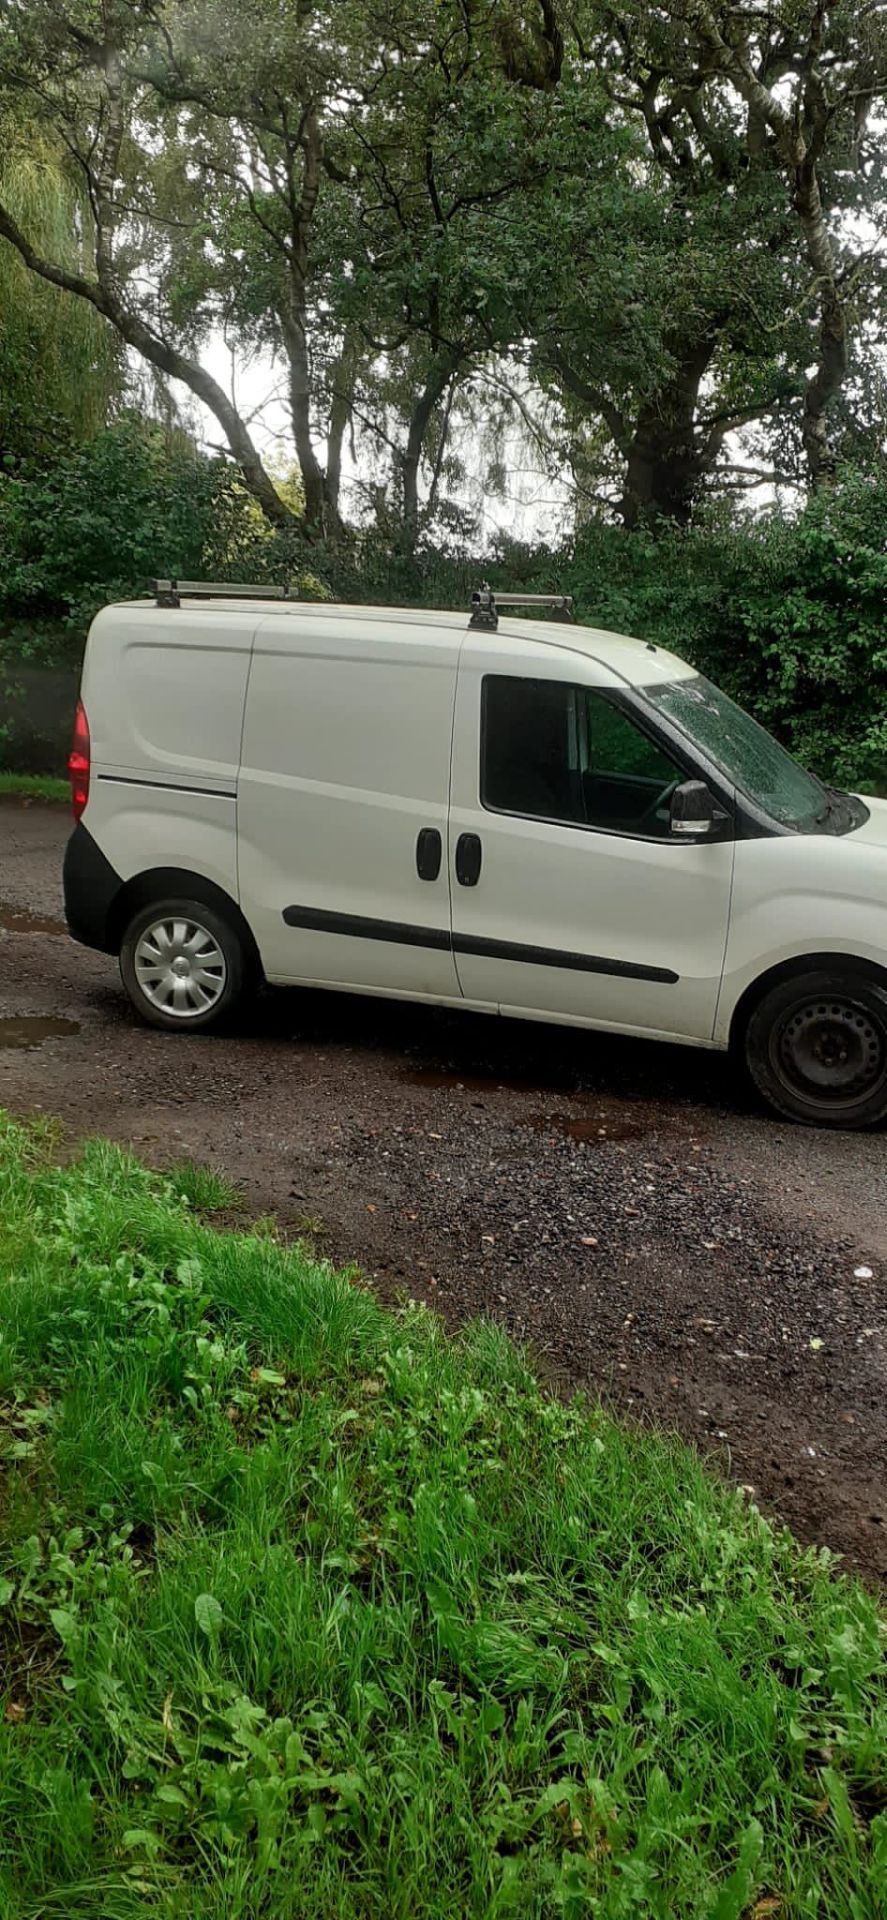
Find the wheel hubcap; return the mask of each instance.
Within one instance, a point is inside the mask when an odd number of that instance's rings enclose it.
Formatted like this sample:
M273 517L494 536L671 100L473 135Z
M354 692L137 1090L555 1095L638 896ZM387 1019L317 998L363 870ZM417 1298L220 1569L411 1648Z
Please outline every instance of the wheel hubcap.
M226 984L227 970L224 954L213 936L194 919L162 919L147 928L140 937L134 956L135 975L141 991L155 1008L185 1021L204 1013L218 1002Z
M832 998L813 1001L795 1009L777 1035L776 1064L784 1081L798 1094L833 1106L857 1101L874 1091L887 1075L887 1051L884 1031L863 1006L850 1000Z

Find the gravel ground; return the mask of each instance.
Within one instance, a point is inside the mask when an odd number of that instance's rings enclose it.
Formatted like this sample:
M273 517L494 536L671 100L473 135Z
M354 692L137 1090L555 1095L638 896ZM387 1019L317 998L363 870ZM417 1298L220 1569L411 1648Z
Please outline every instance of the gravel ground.
M434 1302L450 1320L485 1311L531 1342L543 1366L560 1384L587 1386L639 1417L653 1417L700 1445L805 1540L831 1546L873 1578L887 1574L885 1355L887 1351L887 1166L883 1134L846 1136L795 1129L761 1115L722 1059L688 1051L336 995L267 994L229 1039L167 1037L136 1024L109 959L75 947L61 928L59 866L69 822L59 809L0 805L0 1102L16 1110L58 1111L75 1131L105 1131L159 1164L190 1154L225 1169L243 1188L248 1206L313 1235L331 1258L356 1260L389 1299L405 1292Z

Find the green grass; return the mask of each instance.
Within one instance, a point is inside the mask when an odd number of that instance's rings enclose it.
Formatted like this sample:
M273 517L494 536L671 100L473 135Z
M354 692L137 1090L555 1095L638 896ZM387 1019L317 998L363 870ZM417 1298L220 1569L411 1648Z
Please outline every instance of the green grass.
M19 774L0 770L0 796L10 796L49 802L70 803L70 785L68 781L50 776Z
M887 1709L884 1626L874 1599L820 1556L800 1551L678 1444L622 1427L592 1408L547 1397L505 1337L481 1324L452 1340L421 1307L389 1314L351 1279L262 1233L216 1233L194 1211L226 1198L188 1173L164 1182L106 1143L89 1144L76 1164L56 1166L57 1133L0 1119L0 1826L0 1912L6 1920L454 1920L526 1916L557 1920L734 1920L774 1914L814 1920L882 1920L887 1879Z
M166 1176L166 1187L197 1213L205 1216L241 1210L242 1198L238 1190L223 1174L186 1159L174 1166Z

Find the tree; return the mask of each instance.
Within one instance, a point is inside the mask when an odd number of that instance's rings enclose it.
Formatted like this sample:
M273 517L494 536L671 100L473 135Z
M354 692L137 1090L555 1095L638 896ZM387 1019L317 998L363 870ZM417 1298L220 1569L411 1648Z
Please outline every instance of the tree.
M743 0L400 0L85 0L0 0L0 111L30 121L38 142L62 164L77 232L43 221L38 207L0 175L0 273L41 289L46 312L75 309L117 365L138 354L158 383L181 382L220 425L224 447L265 517L285 535L340 540L346 447L360 460L365 503L407 555L442 515L468 441L489 447L519 421L549 464L570 464L583 500L635 527L662 519L686 525L707 492L775 479L821 485L843 453L876 433L875 349L883 334L876 251L887 217L874 135L887 69L885 11L879 0ZM206 362L221 334L239 361L269 354L279 368L302 482L299 505L283 494L257 448L251 422Z
M105 423L113 403L121 397L127 372L111 335L91 306L73 305L57 289L36 284L14 249L0 246L0 463L7 465L49 455L96 432ZM79 267L83 201L63 155L52 147L32 124L9 116L0 124L0 194L20 222L38 236L41 248L51 250L74 270Z
M437 508L451 422L459 392L496 354L507 351L523 330L528 257L520 242L523 210L545 175L548 159L545 117L516 81L500 10L487 6L420 0L394 11L382 2L368 8L367 26L373 54L349 107L346 129L359 215L339 300L350 313L375 373L375 406L364 406L364 427L388 448L403 549L413 551L421 529ZM427 500L420 504L420 473L424 454L430 453Z
M144 79L160 9L150 5L136 9L119 0L4 0L0 17L0 97L31 113L55 144L63 145L83 183L88 209L84 237L90 265L75 269L59 249L47 252L37 233L17 219L8 200L0 200L0 231L35 277L87 303L112 326L121 341L164 377L179 380L216 416L246 484L272 522L285 526L291 519L234 404L198 358L197 347L207 317L198 310L179 319L156 272L171 219L161 188L168 152L153 153L149 139L150 107Z
M572 344L558 367L567 392L604 416L626 466L621 511L630 526L651 515L687 521L731 434L754 421L794 418L813 486L835 467L826 422L848 373L853 308L873 286L873 260L850 240L849 217L862 212L883 231L885 212L873 147L872 110L887 77L887 55L879 7L857 9L816 0L776 0L763 11L700 0L673 0L656 9L624 0L619 5L578 7L571 17L577 61L603 78L617 112L643 131L648 151L642 186L662 200L663 271L653 275L644 301L644 323L661 348L660 375L639 393L627 395L592 379ZM588 333L576 330L587 357Z
M866 164L864 155L874 101L887 89L887 23L876 0L858 7L813 0L800 7L784 4L759 27L736 7L713 6L706 0L676 0L671 10L688 23L709 73L724 76L744 102L758 141L768 141L784 178L812 279L818 318L817 362L804 394L803 446L813 487L835 474L836 454L829 435L829 411L848 377L853 307L873 264L861 248L829 226L825 182L835 189L841 161L859 174Z
M556 5L491 5L488 0L419 0L393 10L381 2L370 16L374 59L348 119L360 213L356 264L342 297L358 302L357 320L386 373L385 398L374 427L390 449L406 546L439 505L448 435L454 422L474 447L496 435L501 443L519 423L547 465L563 459L550 393L539 390L562 346L566 306L570 302L600 379L639 378L648 351L641 326L618 326L627 287L637 309L642 299L645 264L640 255L626 262L625 221L636 187L629 171L639 146L631 130L614 124L610 104L595 75L568 63ZM576 262L587 263L580 314L576 296ZM426 452L427 496L419 512L419 468Z
M282 358L292 432L303 481L306 523L317 534L335 537L342 531L339 500L343 444L358 367L354 338L330 304L328 279L347 243L350 215L346 175L331 151L348 94L358 12L347 4L336 10L335 37L328 32L330 11L305 0L286 0L282 6L251 0L235 11L223 0L192 6L186 2L162 7L162 32L153 44L150 68L158 133L169 154L179 145L197 188L192 218L180 225L167 250L167 275L171 300L195 288L240 344L270 350Z

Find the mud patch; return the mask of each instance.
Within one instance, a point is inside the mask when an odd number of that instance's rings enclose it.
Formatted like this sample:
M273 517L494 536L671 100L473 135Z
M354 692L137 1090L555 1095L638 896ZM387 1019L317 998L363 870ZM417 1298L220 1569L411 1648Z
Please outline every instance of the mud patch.
M60 920L36 914L24 909L8 907L0 904L0 931L21 935L32 935L41 934L55 936L64 936L68 933L65 924Z
M641 1113L636 1115L612 1113L603 1108L598 1114L580 1116L558 1113L551 1114L538 1112L528 1116L525 1123L541 1133L557 1132L574 1141L593 1146L603 1146L609 1143L643 1139L652 1131L653 1121Z
M461 1072L458 1068L424 1064L401 1069L397 1077L404 1085L427 1088L432 1091L455 1091L473 1094L483 1094L505 1092L536 1096L553 1091L572 1091L575 1086L575 1076L563 1075L553 1072L550 1079L525 1080L493 1066L486 1071Z
M41 1047L48 1040L77 1034L80 1030L80 1023L71 1019L34 1016L0 1018L0 1049L33 1049Z

